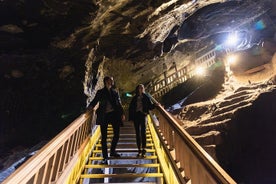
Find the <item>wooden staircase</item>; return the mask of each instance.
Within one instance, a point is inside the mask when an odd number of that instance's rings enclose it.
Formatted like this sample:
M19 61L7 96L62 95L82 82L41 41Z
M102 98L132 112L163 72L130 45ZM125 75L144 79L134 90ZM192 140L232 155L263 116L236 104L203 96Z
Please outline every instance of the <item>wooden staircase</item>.
M152 140L152 136L149 129L147 127L146 136L147 138L146 155L145 157L137 157L138 151L136 144L136 139L134 126L132 122L125 122L123 127L121 127L120 132L120 138L116 150L121 156L120 158L109 157L108 164L102 164L101 161L103 160L101 146L101 137L91 151L90 156L81 175L80 183L120 183L145 183L149 184L158 183L163 183L163 174L160 167L156 153L155 147ZM108 134L107 138L108 148L110 148L111 143L113 135L112 134L112 128L111 124L108 128Z

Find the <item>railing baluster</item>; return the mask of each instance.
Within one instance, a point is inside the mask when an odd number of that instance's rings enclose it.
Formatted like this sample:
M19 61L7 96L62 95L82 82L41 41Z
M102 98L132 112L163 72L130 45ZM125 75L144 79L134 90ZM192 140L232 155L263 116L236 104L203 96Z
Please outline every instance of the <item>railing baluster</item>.
M63 171L64 167L66 160L65 162L66 158L66 153L68 149L67 146L68 148L68 139L63 146L62 152L61 155L61 160L58 171L59 173Z
M58 156L60 156L61 148L53 155L53 159L50 172L49 175L49 183L53 183L51 182L55 181L55 176L56 178L58 164L59 162L57 160Z
M37 173L37 177L36 184L42 184L43 182L42 183L43 179L43 175L45 170L46 164L46 162L39 170L38 175Z
M73 155L74 155L75 151L74 152L75 148L75 147L77 139L77 134L78 130L75 130L77 131L73 134L72 138L73 136L72 144L71 142L70 156L69 154L70 158L70 160Z
M34 183L35 179L35 174L33 177L32 175L32 179L31 177L28 182L25 184L34 184L35 182Z
M46 179L47 171L49 165L49 161L51 160L48 160L45 165L44 169L41 174L41 183L46 184L46 180L45 182Z
M48 164L48 166L46 168L46 172L44 178L44 182L45 184L49 184L51 181L51 176L53 169L53 163L55 158L54 155L49 159Z

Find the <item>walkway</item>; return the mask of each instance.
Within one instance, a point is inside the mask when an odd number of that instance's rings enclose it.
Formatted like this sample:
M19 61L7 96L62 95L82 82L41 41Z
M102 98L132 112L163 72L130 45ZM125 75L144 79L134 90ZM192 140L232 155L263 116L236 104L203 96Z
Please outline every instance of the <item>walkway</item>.
M110 157L108 161L108 165L104 165L101 163L102 157L101 144L101 140L100 138L92 151L91 151L89 159L81 176L85 183L126 183L150 183L162 183L162 179L163 175L160 171L160 165L158 161L150 130L147 127L147 152L145 157L137 157L138 150L136 145L135 130L132 122L125 122L123 127L121 127L120 135L120 139L117 147L117 151L122 156L119 158ZM108 147L110 147L112 139L112 128L113 127L109 126L108 131Z

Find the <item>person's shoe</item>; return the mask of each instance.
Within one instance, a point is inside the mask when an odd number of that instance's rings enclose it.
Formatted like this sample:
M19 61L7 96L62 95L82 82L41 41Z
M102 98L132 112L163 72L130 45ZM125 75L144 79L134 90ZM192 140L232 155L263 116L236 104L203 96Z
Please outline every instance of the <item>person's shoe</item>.
M120 157L120 153L119 155L117 152L114 152L110 153L110 156L113 157Z
M105 165L108 165L108 163L107 159L104 158L101 163Z
M142 153L141 149L140 151L139 149L138 152L137 157L140 157Z
M143 149L141 155L143 157L145 157L146 151L147 150Z

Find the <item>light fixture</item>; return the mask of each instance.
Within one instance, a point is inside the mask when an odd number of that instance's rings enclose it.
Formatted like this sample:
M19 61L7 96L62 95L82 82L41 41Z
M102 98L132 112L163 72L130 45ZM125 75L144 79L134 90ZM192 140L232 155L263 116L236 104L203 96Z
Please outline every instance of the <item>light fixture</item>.
M195 72L197 76L198 75L201 76L205 75L206 71L203 67L197 67Z
M237 32L231 32L228 36L225 42L225 45L228 47L232 47L237 46L239 39Z
M237 56L235 55L228 55L227 57L227 61L229 65L231 65L237 61Z

